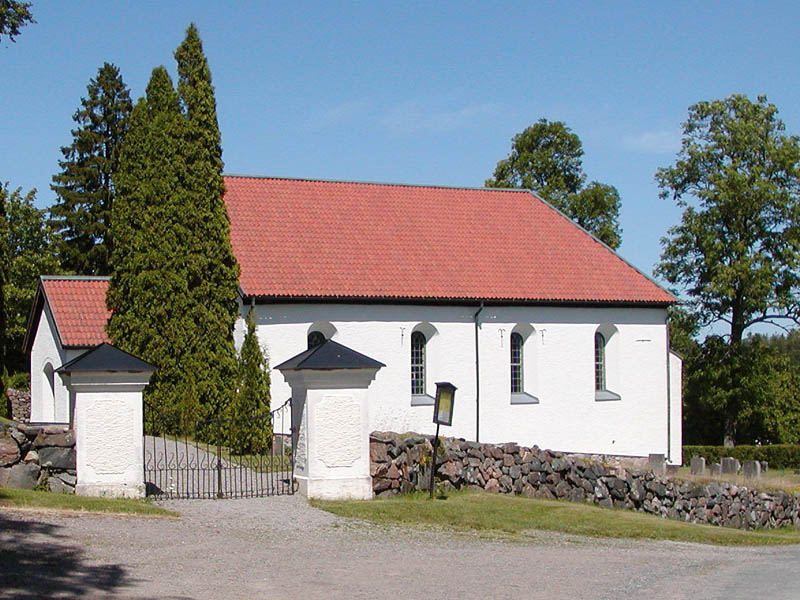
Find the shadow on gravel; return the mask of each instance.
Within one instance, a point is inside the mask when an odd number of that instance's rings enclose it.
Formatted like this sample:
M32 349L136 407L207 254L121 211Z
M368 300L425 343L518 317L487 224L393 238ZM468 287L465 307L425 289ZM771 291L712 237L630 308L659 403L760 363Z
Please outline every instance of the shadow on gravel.
M0 513L0 596L26 599L59 596L79 597L100 592L110 593L121 587L131 583L125 569L119 565L104 565L96 566L85 564L83 549L67 542L69 538L59 533L60 526L49 524L16 520Z

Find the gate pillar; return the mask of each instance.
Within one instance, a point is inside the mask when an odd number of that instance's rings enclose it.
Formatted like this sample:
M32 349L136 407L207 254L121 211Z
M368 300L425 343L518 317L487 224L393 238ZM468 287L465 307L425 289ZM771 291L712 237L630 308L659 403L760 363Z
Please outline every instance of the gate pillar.
M323 343L300 354L276 367L282 374L292 390L292 432L294 471L300 493L309 498L330 499L369 499L373 496L369 449L369 386L384 364L328 339Z
M143 413L142 392L155 368L151 365L104 342L57 369L69 392L72 421L76 439L76 465L77 471L76 494L88 496L145 497L143 465Z

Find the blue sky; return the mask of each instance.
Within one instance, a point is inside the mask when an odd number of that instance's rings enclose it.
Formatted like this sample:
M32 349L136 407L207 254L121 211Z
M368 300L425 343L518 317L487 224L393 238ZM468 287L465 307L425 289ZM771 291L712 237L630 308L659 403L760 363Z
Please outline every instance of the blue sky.
M540 118L565 121L583 141L587 177L618 187L622 198L623 256L649 274L660 255L659 239L680 216L673 202L659 199L653 173L674 161L688 105L737 93L764 94L777 105L790 133L800 132L800 54L797 41L800 22L800 3L710 2L665 3L461 2L105 2L32 1L36 24L25 27L15 43L0 41L0 179L24 190L37 187L39 206L52 204L51 177L58 171L59 147L70 143L71 116L103 61L116 63L135 98L142 94L152 68L162 63L175 75L173 53L190 21L197 23L213 73L227 173L480 187L509 150L512 136Z

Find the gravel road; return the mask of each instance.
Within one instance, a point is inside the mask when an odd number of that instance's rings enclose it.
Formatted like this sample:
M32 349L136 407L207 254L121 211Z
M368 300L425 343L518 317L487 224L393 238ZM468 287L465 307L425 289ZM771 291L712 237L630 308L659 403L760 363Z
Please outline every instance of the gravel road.
M471 534L404 530L342 519L309 507L300 495L256 499L168 501L161 504L182 514L180 519L51 514L0 510L0 598L80 597L84 598L265 599L382 598L405 599L539 598L675 600L701 598L709 600L766 597L781 599L800 598L800 546L760 549L735 549L666 542L610 541L533 532L525 541L510 542Z

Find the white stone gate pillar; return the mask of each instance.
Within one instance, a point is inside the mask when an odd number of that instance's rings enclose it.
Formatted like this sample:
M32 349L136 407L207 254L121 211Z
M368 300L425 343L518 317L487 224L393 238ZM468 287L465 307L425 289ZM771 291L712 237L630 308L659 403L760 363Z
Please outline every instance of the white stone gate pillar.
M108 344L102 344L57 369L70 393L73 425L76 441L76 463L77 473L76 494L89 496L144 497L145 493L143 470L143 411L142 392L155 368L149 364Z
M332 499L372 499L372 480L370 475L368 389L378 370L386 365L328 339L322 344L306 351L276 367L283 375L292 390L292 431L294 471L300 493L309 498Z

